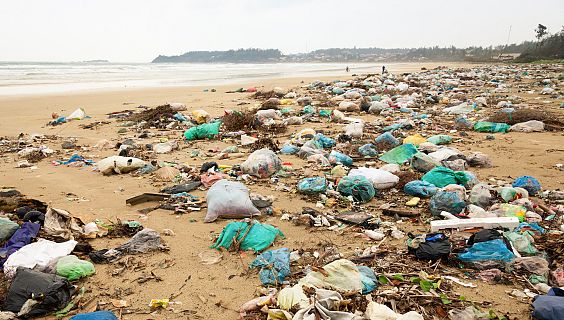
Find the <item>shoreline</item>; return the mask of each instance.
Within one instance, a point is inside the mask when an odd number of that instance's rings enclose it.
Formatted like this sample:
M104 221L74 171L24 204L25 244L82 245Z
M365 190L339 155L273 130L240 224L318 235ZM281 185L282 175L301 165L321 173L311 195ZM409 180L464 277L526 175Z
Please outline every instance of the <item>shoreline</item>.
M356 73L361 74L367 74L372 67L375 73L379 74L382 63L375 65L371 63L360 63L357 67L353 62L350 66L351 72L347 73L341 68L334 67L330 69L295 71L289 76L284 75L285 70L280 70L279 74L271 74L246 77L242 76L231 78L190 80L186 83L172 84L158 84L163 81L178 81L178 79L134 79L109 81L79 82L74 84L75 88L60 88L67 86L72 86L72 83L45 84L17 85L10 85L0 86L0 101L27 97L67 95L112 93L124 91L166 90L176 89L221 87L241 85L246 86L252 86L264 82L268 83L280 80L292 80L297 83L302 80L307 81L319 80L326 81L333 80L337 77L349 77ZM423 67L430 69L440 66L461 67L466 67L477 65L476 63L442 62L399 62L386 65L389 72L395 73L420 71ZM1 93L9 90L13 89L17 93ZM343 63L326 63L329 64L347 64ZM324 64L322 63L307 63L311 64ZM35 89L40 92L31 92ZM143 84L143 82L150 83L154 84ZM168 65L177 65L172 63ZM119 82L123 84L118 86Z

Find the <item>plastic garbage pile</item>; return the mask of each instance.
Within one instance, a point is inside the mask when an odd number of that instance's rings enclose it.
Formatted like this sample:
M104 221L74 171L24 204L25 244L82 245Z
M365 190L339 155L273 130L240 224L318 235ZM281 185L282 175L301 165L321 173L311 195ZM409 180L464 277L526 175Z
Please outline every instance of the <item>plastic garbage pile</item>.
M19 317L30 318L55 314L60 317L77 313L74 301L85 293L76 287L85 279L96 273L95 264L118 261L121 256L140 254L156 250L168 250L158 232L144 228L137 222L133 221L117 224L109 224L99 221L85 223L65 210L53 208L38 200L28 199L16 190L3 190L0 194L0 199L3 204L0 220L0 235L1 249L0 266L3 272L3 277L8 285L2 308L2 316L7 319ZM104 249L96 251L86 241L109 234L116 236L132 235L131 239L122 245L112 249ZM110 319L117 319L111 311L98 311L95 313ZM87 319L86 313L76 318Z
M161 209L177 216L179 223L200 223L210 230L209 244L195 259L211 270L223 270L225 261L242 263L249 287L259 286L254 297L240 296L239 316L243 319L464 319L503 318L492 302L469 299L458 292L460 287L480 289L483 284L511 287L503 298L530 305L534 316L549 319L560 318L564 275L564 193L543 175L510 166L515 159L501 159L484 145L502 139L504 148L512 148L512 139L525 139L564 128L552 105L562 101L561 67L495 65L466 68L439 68L415 73L362 75L326 82L318 81L287 89L259 90L255 87L235 89L237 107L223 110L221 115L180 103L112 112L107 118L118 125L118 139L77 146L78 140L34 136L0 140L0 149L26 161L17 167L35 169L42 159L56 153L58 170L77 167L111 183L135 179L148 191L135 196L128 195L125 204L136 208L140 218L160 222ZM117 316L105 309L75 315L74 299L81 294L73 285L89 279L98 264L110 264L112 276L135 268L135 255L169 250L158 231L147 228L137 221L104 222L99 219L86 224L69 212L45 205L32 208L15 203L0 217L1 265L10 282L4 309L23 317L42 316L58 311L77 319L113 319ZM148 301L147 309L166 317L179 312L173 295ZM82 241L104 236L128 238L102 247L83 249ZM81 108L65 118L54 114L51 126L88 117ZM112 300L113 310L126 308L126 301ZM541 96L542 102L524 99L524 92ZM163 280L151 273L135 281ZM306 236L295 240L296 228L301 228ZM277 201L280 196L290 200L288 207ZM174 236L173 229L164 229L161 235ZM65 145L62 151L53 149L54 142Z

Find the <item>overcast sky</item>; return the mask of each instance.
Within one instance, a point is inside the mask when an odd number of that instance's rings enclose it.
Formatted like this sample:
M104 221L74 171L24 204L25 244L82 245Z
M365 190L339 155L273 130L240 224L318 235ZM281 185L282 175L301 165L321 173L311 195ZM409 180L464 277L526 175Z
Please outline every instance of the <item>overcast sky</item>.
M0 61L76 61L104 59L114 62L148 62L159 54L175 55L194 50L221 50L241 48L278 48L284 53L294 53L332 47L394 47L495 45L506 43L509 29L512 25L510 43L533 39L535 26L542 22L552 32L559 31L564 23L564 0L506 0L443 1L401 0L397 1L311 0L272 1L268 0L203 0L199 1L173 0L0 0Z

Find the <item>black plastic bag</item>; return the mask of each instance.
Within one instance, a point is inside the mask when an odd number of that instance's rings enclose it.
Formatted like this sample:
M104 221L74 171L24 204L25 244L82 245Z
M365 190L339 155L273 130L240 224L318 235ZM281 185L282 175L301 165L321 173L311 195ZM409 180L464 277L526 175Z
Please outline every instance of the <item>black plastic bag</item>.
M426 242L419 244L419 247L415 251L415 255L418 259L425 260L430 260L434 261L439 259L448 257L451 251L451 245L448 239L434 242Z
M49 274L36 271L27 268L19 267L7 293L3 308L3 310L18 313L26 301L32 298L41 302L32 307L30 312L25 315L25 317L34 317L44 315L63 308L70 302L74 288L67 279L54 274Z
M498 231L494 229L484 229L475 233L470 236L466 244L470 247L474 245L476 243L488 241L498 239L502 239L504 242L509 251L512 251L512 247L509 241Z

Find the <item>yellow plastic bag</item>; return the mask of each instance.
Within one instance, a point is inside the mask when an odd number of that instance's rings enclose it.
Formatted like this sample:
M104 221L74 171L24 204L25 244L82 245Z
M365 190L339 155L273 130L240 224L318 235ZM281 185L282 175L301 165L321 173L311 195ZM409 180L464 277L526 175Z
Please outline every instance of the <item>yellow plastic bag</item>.
M280 101L280 105L293 105L295 104L293 99L281 99Z
M403 144L412 144L416 146L427 141L428 140L419 134L415 134L407 137L403 139Z
M192 116L195 121L199 124L201 124L205 123L209 120L210 116L209 113L204 110L195 110L192 112Z

